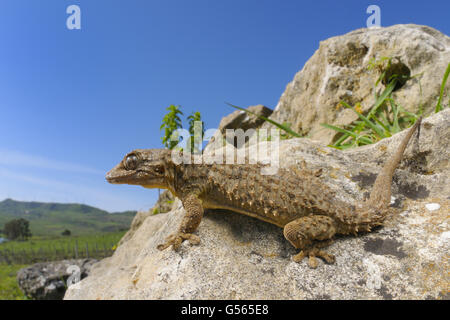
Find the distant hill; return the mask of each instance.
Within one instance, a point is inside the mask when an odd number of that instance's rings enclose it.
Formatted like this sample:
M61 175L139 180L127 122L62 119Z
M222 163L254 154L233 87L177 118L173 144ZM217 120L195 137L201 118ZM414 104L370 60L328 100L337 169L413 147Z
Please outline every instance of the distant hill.
M6 199L0 203L0 230L2 230L5 223L13 219L23 218L30 221L30 228L33 236L59 236L65 229L69 229L73 235L83 235L95 233L119 231L128 229L136 211L131 211L112 213L90 206L81 204L72 204L50 203L16 201L11 199Z

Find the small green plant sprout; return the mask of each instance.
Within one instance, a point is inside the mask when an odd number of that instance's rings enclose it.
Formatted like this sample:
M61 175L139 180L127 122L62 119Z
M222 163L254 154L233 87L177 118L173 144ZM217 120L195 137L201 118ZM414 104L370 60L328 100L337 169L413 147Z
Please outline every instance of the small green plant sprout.
M378 59L373 58L369 61L367 69L376 71L380 74L378 78L375 83L375 88L380 82L386 86L395 80L393 90L397 90L405 84L407 80L411 79L410 70L406 65L401 62L399 58L386 57L382 57Z
M201 153L203 139L205 131L203 121L201 120L201 116L200 112L194 112L187 118L189 122L189 129L190 137L188 142L186 146L190 151L192 153L197 154Z
M375 85L376 87L383 78L384 78L386 69L391 63L391 58L387 57L382 57L376 60L373 56L369 61L367 69L369 70L373 70L377 71L381 74L380 75L376 81Z
M450 63L449 63L444 74L443 80L440 89L440 93L437 104L435 108L435 113L436 113L440 112L443 108L442 104L442 100L444 93L445 86L450 73ZM449 98L449 107L450 105L450 96Z
M179 115L183 115L180 109L180 106L171 105L165 109L169 111L164 117L160 130L164 129L165 133L162 138L163 145L169 149L173 149L178 144L180 139L177 130L183 127Z
M167 148L171 150L175 148L178 144L180 142L180 138L178 130L182 128L182 124L181 120L180 115L184 115L180 109L180 106L171 105L165 109L169 111L163 118L162 124L160 130L164 129L165 134L162 138L163 145ZM160 206L158 203L158 207L153 209L153 214L158 214L160 211ZM158 188L158 198L159 200L162 191Z
M302 135L294 131L290 128L292 124L286 123L281 124L273 120L257 114L241 107L234 105L231 104L226 102L228 105L234 108L255 116L274 125L279 128L285 132L280 135L281 140L287 139L291 139L289 138L296 137L300 138L303 136Z

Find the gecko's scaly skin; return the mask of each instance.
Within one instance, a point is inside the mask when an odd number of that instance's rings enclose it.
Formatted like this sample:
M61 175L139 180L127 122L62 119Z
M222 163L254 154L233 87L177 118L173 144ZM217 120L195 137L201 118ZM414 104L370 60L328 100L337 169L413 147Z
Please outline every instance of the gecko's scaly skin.
M136 150L126 155L124 159L105 176L109 183L139 185L148 188L167 188L177 197L181 199L186 213L177 233L169 237L166 243L157 247L161 250L171 246L176 250L185 239L195 245L201 240L194 233L201 221L204 209L226 209L257 218L284 228L284 237L296 248L301 249L300 253L294 256L293 260L298 262L308 255L310 267L316 268L317 264L316 256L323 258L328 263L334 263L334 256L321 250L329 241L336 234L347 234L370 230L375 226L381 225L389 212L392 176L412 135L420 124L420 118L406 135L392 158L387 161L377 178L369 199L365 202L352 206L335 198L331 190L316 173L306 170L296 170L296 174L284 169L279 169L276 175L260 175L262 165L244 164L175 164L172 159L170 150L156 149Z

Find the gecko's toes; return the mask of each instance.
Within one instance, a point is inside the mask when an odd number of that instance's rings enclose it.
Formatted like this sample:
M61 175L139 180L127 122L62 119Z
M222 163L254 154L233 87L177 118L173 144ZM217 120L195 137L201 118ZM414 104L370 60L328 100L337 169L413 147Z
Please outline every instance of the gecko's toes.
M180 237L176 235L170 235L170 236L166 238L166 242L157 246L158 251L159 250L163 250L171 246L175 251L179 247L182 241L181 237Z
M192 234L184 234L188 237L186 239L188 240L191 245L198 245L200 242L200 237L196 235Z
M304 259L302 258L309 257L308 264L311 268L317 268L318 264L316 257L318 257L322 258L325 262L329 264L333 264L335 261L335 256L317 248L311 248L309 249L305 249L296 255L293 256L293 261L295 262L299 262Z
M165 243L157 246L158 251L159 250L163 250L171 246L173 250L177 251L181 245L184 240L188 240L190 244L195 245L200 243L200 238L197 236L192 234L179 232L179 233L172 235L171 235L167 238Z

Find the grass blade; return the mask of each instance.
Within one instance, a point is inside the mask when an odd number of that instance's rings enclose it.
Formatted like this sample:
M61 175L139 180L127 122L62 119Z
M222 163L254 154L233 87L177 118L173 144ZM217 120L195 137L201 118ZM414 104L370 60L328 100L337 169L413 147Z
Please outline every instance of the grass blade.
M391 107L393 114L393 133L397 133L401 131L401 129L398 122L398 117L399 111L397 106L393 99L389 99L391 106Z
M446 83L450 73L450 63L449 63L446 70L444 74L444 77L441 85L439 98L435 109L435 113L436 113L442 110L442 106L441 103L445 87Z
M349 108L357 114L360 119L364 121L367 125L368 126L382 138L386 137L383 131L369 120L369 116L367 117L363 116L362 114L358 112L352 107L343 101L340 103Z
M397 79L393 79L386 87L382 94L378 97L374 105L369 113L367 117L368 118L370 119L375 113L377 111L378 107L382 105L385 100L393 91L397 83Z
M332 145L336 146L340 146L349 136L350 138L350 135L346 133L347 134L344 134Z
M334 130L341 133L346 134L355 138L355 140L358 136L358 135L351 131L341 128L331 125L324 123L320 125L326 128Z

